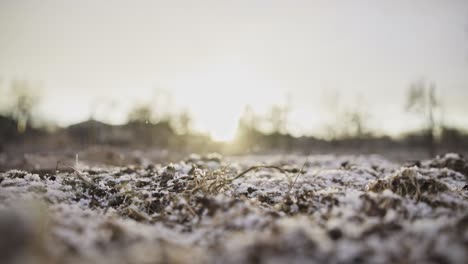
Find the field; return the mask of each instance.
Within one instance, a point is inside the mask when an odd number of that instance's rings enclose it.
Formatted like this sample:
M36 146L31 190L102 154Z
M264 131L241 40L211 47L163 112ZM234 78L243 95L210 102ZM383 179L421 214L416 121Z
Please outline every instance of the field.
M152 163L139 166L92 166L79 162L53 170L38 170L34 171L10 170L0 174L0 250L2 263L260 263L466 263L468 256L468 162L459 154L448 154L432 159L404 163L391 161L379 156L344 156L324 155L302 156L250 156L228 157L213 154L204 156L191 155L174 163Z

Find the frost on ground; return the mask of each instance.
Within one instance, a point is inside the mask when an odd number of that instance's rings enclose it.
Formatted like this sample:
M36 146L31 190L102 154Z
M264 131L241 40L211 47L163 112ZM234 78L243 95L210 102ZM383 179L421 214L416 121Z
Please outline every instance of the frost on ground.
M32 173L16 170L0 173L0 259L5 263L265 263L466 263L468 256L468 162L457 154L449 154L438 158L404 165L392 163L378 156L262 156L223 158L217 155L201 156L193 155L182 161L172 164L158 164L140 167L91 168L77 165L76 171Z

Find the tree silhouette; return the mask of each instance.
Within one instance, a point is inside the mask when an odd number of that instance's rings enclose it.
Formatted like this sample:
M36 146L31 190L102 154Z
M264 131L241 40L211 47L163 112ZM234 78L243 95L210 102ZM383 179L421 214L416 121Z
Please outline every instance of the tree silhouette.
M192 126L192 115L191 117L189 110L185 110L180 113L181 114L175 115L174 115L170 118L171 120L171 124L176 130L179 134L183 135L187 135L191 132Z
M33 113L39 102L39 95L34 91L33 87L30 82L23 80L14 80L11 84L11 114L12 118L16 120L17 124L17 128L20 133L26 132L26 130L31 124Z
M128 121L131 123L152 123L153 121L153 112L150 105L148 104L143 104L135 106L129 113L128 116Z
M406 106L406 111L414 113L419 115L425 120L426 124L425 133L426 145L428 152L429 156L434 156L436 151L435 132L437 125L434 116L436 108L440 105L435 95L436 87L434 83L427 84L424 80L420 80L411 84L408 90Z

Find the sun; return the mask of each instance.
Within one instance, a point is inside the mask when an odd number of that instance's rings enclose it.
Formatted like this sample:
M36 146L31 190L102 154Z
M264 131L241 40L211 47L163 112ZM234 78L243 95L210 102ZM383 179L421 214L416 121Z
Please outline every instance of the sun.
M209 124L205 126L207 129L210 136L214 141L225 142L229 142L234 140L235 138L237 127L237 120L232 120L231 122L225 121L225 124L224 122L217 119Z
M276 99L271 97L274 94L273 87L266 78L261 78L257 70L250 65L241 63L237 61L227 60L204 65L188 73L181 75L176 84L177 98L181 105L188 108L194 119L194 129L209 134L215 141L230 141L234 139L236 134L239 120L244 109L248 105L253 105L257 108L263 106L269 105Z
M246 97L246 92L247 88L252 82L251 78L240 69L231 65L215 65L193 75L188 81L190 86L192 90L191 95L192 100L189 104L199 130L208 133L215 141L230 141L234 139L240 114L244 106L248 101Z
M222 104L219 102L208 104L202 107L198 107L193 110L195 111L194 115L200 131L208 133L214 141L232 141L235 137L236 132L237 128L237 124L240 117L240 111L239 107L231 102L225 102L225 104Z

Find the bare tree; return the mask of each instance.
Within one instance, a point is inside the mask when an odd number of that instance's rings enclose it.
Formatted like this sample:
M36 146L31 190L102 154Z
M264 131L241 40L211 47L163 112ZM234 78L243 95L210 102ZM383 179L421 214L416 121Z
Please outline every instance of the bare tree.
M268 121L270 122L271 128L273 133L284 133L286 130L286 112L285 108L277 105L273 105L275 106L272 106L268 115Z
M128 115L128 121L132 123L152 123L153 121L153 112L150 105L148 104L143 104L135 106Z
M330 139L336 140L339 139L347 139L354 138L361 139L371 134L371 131L368 125L368 122L371 117L369 113L366 109L366 105L361 96L359 95L352 104L345 106L343 100L340 100L339 94L336 92L331 94L324 99L327 104L326 106L333 115L333 122L327 126L327 130Z
M424 119L426 123L425 134L428 153L430 156L434 156L436 151L435 133L437 126L435 119L435 112L439 105L438 101L435 94L436 87L434 83L427 84L424 80L420 80L411 84L408 91L407 97L406 110L413 113L420 115Z
M238 151L253 150L261 145L261 142L259 142L259 136L263 134L259 130L259 124L263 121L254 111L250 105L246 105L238 121L238 126L235 141L236 139L235 149Z
M171 120L171 124L176 130L179 134L184 135L188 135L190 132L192 128L192 117L189 112L189 111L186 110L181 113L172 117Z
M344 115L344 121L342 121L346 124L345 133L349 135L348 136L357 138L362 139L364 136L369 135L369 130L367 126L366 121L368 120L369 116L367 113L358 109L353 110L355 111L351 111L345 114Z
M288 120L291 109L291 97L289 94L284 98L286 99L284 104L280 105L274 105L271 107L266 119L269 123L270 123L273 134L286 134L288 131Z
M39 101L39 96L37 92L33 88L30 82L23 80L14 80L11 84L11 100L12 104L10 110L12 118L16 120L17 124L17 128L20 133L25 132L27 128L31 125L32 120L34 111L38 105Z
M244 130L257 130L257 125L258 121L256 116L251 106L250 105L246 105L244 109L242 114L239 120L239 129Z

